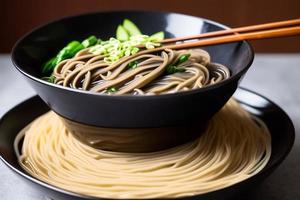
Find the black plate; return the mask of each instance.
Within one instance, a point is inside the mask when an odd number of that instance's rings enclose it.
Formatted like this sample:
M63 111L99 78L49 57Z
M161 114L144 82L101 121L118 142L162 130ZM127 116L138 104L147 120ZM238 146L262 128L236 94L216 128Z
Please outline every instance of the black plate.
M284 159L288 154L293 146L295 134L292 122L286 113L279 107L269 100L262 96L246 89L239 88L235 94L236 99L251 113L264 121L270 130L272 137L272 154L269 162L265 168L258 174L246 180L232 186L219 190L201 195L185 198L190 200L195 199L210 199L219 200L230 199L237 196L239 193L248 189L260 182L270 174ZM0 122L0 150L1 160L11 169L19 175L36 189L42 191L49 199L62 200L73 199L71 200L88 199L98 199L77 194L60 189L38 180L25 173L18 164L13 148L13 142L16 135L20 130L35 118L49 110L46 104L37 96L35 96L16 106L4 115Z

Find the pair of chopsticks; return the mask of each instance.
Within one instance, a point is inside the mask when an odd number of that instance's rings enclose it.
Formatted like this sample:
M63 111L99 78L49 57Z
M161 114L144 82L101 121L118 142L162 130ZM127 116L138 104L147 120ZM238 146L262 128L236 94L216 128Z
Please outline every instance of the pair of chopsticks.
M151 52L162 50L167 48L172 49L178 49L191 48L201 46L212 45L226 43L235 42L245 40L253 40L269 38L284 37L289 36L300 35L300 19L296 19L292 20L289 20L270 23L242 27L205 33L197 35L189 36L174 38L168 38L159 42L163 44L163 46L155 49L145 50ZM198 38L198 41L185 42L183 41L193 40ZM182 42L177 44L168 44L170 43L174 43L176 42Z

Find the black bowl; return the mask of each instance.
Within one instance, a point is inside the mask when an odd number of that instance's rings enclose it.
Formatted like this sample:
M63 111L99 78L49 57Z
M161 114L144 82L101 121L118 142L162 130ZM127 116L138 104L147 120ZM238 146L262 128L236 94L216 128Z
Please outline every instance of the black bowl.
M243 199L244 197L239 195L259 183L273 172L289 153L293 145L295 135L293 125L286 113L273 103L265 98L245 89L238 89L235 96L245 109L265 122L270 131L272 139L272 152L270 160L266 166L261 172L250 178L241 182L226 188L208 193L185 198L180 198L186 200L207 200L212 199L216 200L237 199ZM37 117L49 110L49 109L40 98L36 96L22 103L11 110L0 119L0 158L7 166L15 172L40 193L45 195L45 199L66 200L73 199L71 200L98 199L73 193L53 186L36 179L25 172L22 169L19 165L14 150L13 145L16 135L20 130Z
M118 96L111 96L93 93L64 87L49 83L40 79L41 65L71 40L81 40L93 34L103 39L107 39L115 34L116 26L121 23L124 18L128 18L134 21L144 33L149 34L158 31L165 31L168 37L173 37L191 35L223 29L227 27L215 22L196 17L173 13L159 12L121 11L120 12L107 12L87 14L73 17L64 18L45 25L34 30L18 41L12 52L12 60L17 69L23 74L38 94L47 104L53 110L68 121L72 121L76 123L99 127L128 128L140 128L178 126L194 121L203 121L204 125L229 99L237 88L239 81L253 62L254 55L251 47L246 41L227 44L204 47L211 55L213 61L224 64L230 68L232 75L229 79L214 85L200 89L179 93L154 96L132 96L128 95Z

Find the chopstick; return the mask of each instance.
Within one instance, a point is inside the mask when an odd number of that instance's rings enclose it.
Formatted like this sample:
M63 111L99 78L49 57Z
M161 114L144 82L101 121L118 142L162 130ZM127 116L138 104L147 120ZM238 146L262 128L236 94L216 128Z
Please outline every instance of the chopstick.
M190 36L178 38L174 38L163 40L166 44L166 41L171 42L188 40L195 39L199 39L201 40L190 42L180 43L176 44L166 45L152 49L143 50L137 54L157 52L155 51L161 51L165 49L178 49L193 48L201 46L213 45L226 43L235 42L246 40L254 40L270 38L283 37L298 35L300 35L300 24L300 19L296 19L292 20L285 21L266 24L243 27L221 31L211 32L194 36ZM243 33L237 32L233 30L239 30ZM299 25L299 26L287 27L293 25ZM279 28L283 26L285 28ZM205 39L200 39L204 37ZM214 37L211 36L214 35ZM206 38L205 37L210 37Z
M252 31L256 31L269 29L276 28L281 28L294 25L300 25L300 19L292 19L294 20L290 20L275 22L248 26L235 28L217 31L209 32L191 36L187 36L174 38L168 38L161 41L159 42L162 43L168 43L181 41L188 40L204 38L216 36L226 35L231 34L238 33L242 33Z
M298 35L300 35L300 26L296 26L298 27L292 27L277 29L261 31L252 32L239 34L232 35L220 36L215 37L201 40L194 42L190 42L178 44L170 45L163 46L163 49L169 48L170 49L176 49L191 48L195 47L200 46L212 45L225 43L236 42L244 40L254 40L270 38L283 37Z

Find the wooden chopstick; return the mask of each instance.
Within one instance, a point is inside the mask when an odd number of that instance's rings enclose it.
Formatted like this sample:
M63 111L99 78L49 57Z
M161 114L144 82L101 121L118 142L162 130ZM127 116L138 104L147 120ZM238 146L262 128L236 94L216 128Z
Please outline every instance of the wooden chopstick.
M157 48L144 50L138 53L138 54L151 53L164 50L165 49L178 49L193 48L201 46L213 45L226 43L235 42L246 40L253 40L269 38L284 37L289 36L300 35L300 26L294 26L296 27L279 28L269 29L271 30L256 31L250 32L231 35L219 36L214 37L191 42L182 43L169 45L165 45Z
M300 19L292 19L294 20L290 20L275 22L248 26L235 28L217 31L209 32L191 36L187 36L174 38L168 38L161 41L160 43L168 43L182 41L186 40L199 39L209 37L225 35L237 33L242 33L252 31L266 30L267 29L280 28L295 25L300 25Z
M164 50L166 48L174 49L193 48L193 47L211 45L226 43L235 42L245 40L253 40L270 38L283 37L296 35L300 35L300 26L295 26L297 27L292 27L284 28L269 30L244 33L232 35L220 36L215 37L201 40L194 42L190 42L163 46Z

